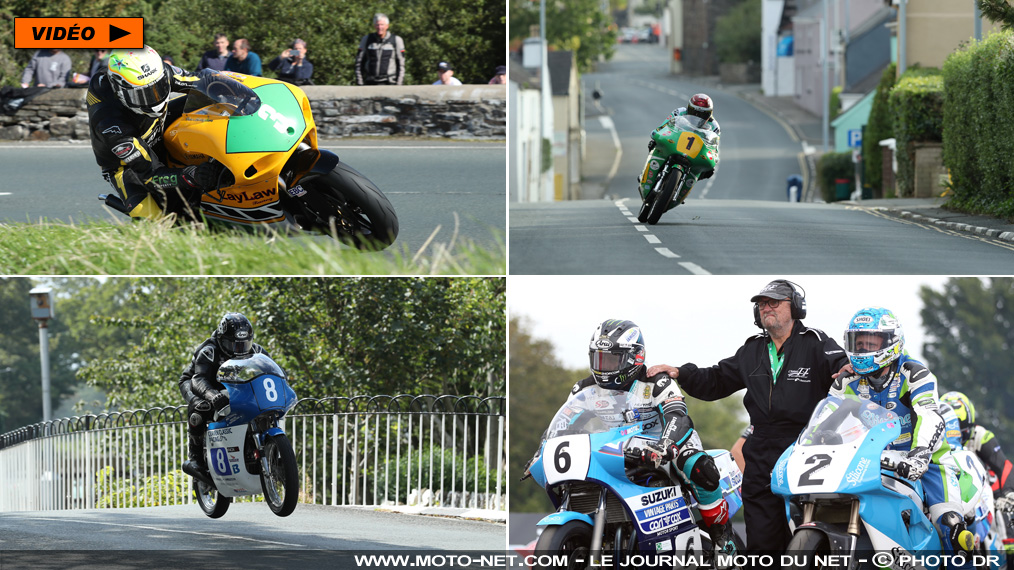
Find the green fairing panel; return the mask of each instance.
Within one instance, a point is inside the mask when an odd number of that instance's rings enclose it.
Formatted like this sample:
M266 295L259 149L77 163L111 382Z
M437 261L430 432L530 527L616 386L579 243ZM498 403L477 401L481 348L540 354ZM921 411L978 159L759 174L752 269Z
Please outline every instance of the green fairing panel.
M263 152L282 152L289 151L302 140L306 125L299 102L293 93L283 84L268 84L253 89L261 99L261 105L257 112L248 116L233 116L229 121L227 132L226 149L227 153Z

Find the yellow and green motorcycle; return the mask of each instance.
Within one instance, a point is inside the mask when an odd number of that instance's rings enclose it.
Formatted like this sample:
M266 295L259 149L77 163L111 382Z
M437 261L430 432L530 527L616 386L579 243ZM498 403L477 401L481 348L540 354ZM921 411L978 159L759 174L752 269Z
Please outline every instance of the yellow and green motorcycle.
M398 218L389 200L370 180L342 161L332 152L318 148L318 135L307 95L299 87L277 80L228 72L203 71L200 79L186 95L182 115L166 127L164 139L170 167L195 165L214 160L224 166L215 188L204 193L200 202L201 213L208 224L285 230L293 228L330 235L357 248L380 249L392 244L399 232ZM106 204L129 215L117 195L103 195Z

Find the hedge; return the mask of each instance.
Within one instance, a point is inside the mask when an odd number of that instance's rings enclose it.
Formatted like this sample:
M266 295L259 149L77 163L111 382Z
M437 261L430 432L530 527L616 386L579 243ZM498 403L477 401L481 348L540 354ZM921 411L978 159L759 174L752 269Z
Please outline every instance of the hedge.
M914 195L914 143L923 142L941 142L943 129L942 125L944 78L940 70L936 68L921 68L917 67L903 73L889 95L889 107L893 120L893 129L896 140L896 153L898 169L896 179L898 196L905 197Z
M883 197L887 189L882 188L883 153L878 141L894 137L893 128L889 105L889 94L895 82L896 72L896 63L891 63L883 73L875 94L868 122L863 137L863 145L862 150L865 179L866 183L876 190L874 197Z
M826 153L820 156L817 161L817 180L821 190L821 194L825 202L833 202L836 198L836 179L849 179L850 189L855 186L855 166L852 160L852 151L847 151L840 153Z
M951 175L952 200L948 203L949 207L969 212L990 214L1010 219L1014 217L1014 163L1011 159L1014 154L1014 94L1010 91L1014 82L1014 33L1007 31L992 34L980 42L973 42L965 49L952 53L944 63L943 160Z

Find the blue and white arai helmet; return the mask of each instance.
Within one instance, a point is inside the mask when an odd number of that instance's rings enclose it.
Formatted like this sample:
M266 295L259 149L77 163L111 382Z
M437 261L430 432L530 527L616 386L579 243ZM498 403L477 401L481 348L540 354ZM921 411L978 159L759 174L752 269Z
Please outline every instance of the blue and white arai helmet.
M645 349L640 328L629 320L608 320L598 325L591 338L589 348L590 369L597 385L603 388L617 390L626 389L644 366Z
M865 376L869 376L894 362L902 355L904 347L904 334L900 323L890 310L878 307L860 309L851 319L844 336L844 347L855 373ZM870 377L870 381L877 390L881 389L888 378L878 379Z

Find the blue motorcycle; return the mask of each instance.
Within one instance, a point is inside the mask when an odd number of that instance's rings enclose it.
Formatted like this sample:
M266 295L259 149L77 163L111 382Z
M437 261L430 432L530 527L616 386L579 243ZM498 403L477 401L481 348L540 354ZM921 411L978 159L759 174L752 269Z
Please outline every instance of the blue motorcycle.
M219 518L225 514L234 497L263 493L264 499L274 514L285 517L292 513L298 500L299 486L297 465L293 447L278 422L296 403L295 393L288 385L283 370L269 357L263 354L254 354L247 358L229 360L220 367L217 380L224 385L229 397L229 406L217 413L205 436L205 452L210 478L194 477L193 487L199 506L209 518Z
M657 420L637 421L611 428L595 418L579 427L573 409L565 405L553 420L538 453L525 472L546 490L557 511L536 523L543 528L535 547L536 554L567 554L568 568L583 568L589 565L591 556L608 555L597 560L596 567L623 566L632 556L663 555L687 557L712 566L713 552L710 536L698 527L697 503L685 482L671 478L666 469L641 463L639 449L658 438L647 434L658 429ZM721 486L732 516L741 506L741 473L727 450L707 451L714 457L722 475ZM595 404L600 409L610 408L630 414L625 402L626 392L610 392L609 396L600 395ZM737 535L734 539L737 548L743 549L743 542Z
M802 512L787 550L797 568L818 567L821 560L848 561L847 568L857 568L863 561L876 563L871 553L890 553L899 567L934 569L945 565L946 557L925 555L945 553L939 534L926 513L921 480L911 481L893 472L905 452L886 449L902 433L902 418L876 403L851 396L842 399L830 396L818 404L808 424L795 443L782 454L772 471L771 488L774 493L785 497L787 517L793 502L800 503ZM954 455L964 470L962 485L968 511L963 513L968 529L976 536L976 548L971 559L986 562L993 568L1003 567L1006 561L1001 540L992 524L992 496L982 467L964 463L976 458L966 451ZM899 560L916 561L907 565ZM827 555L849 555L831 558Z

